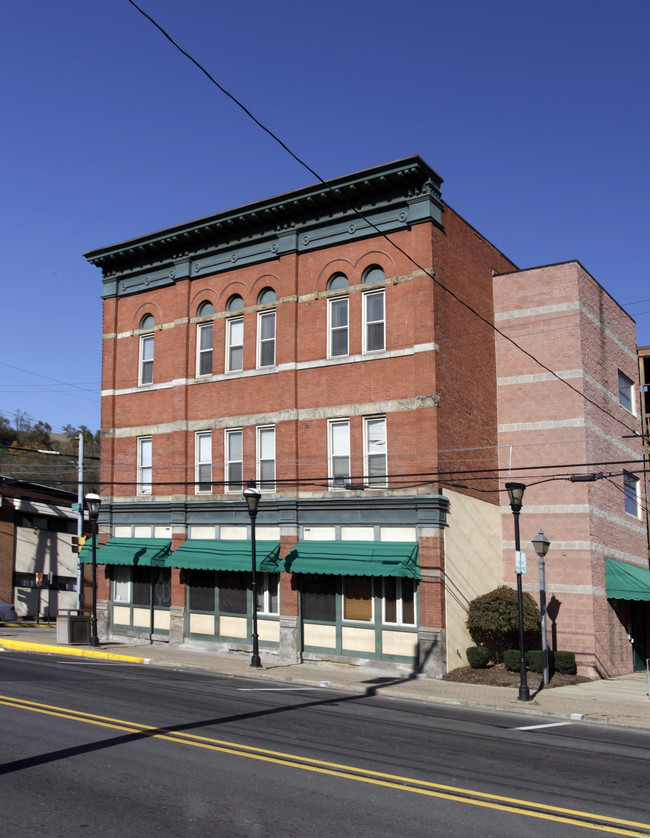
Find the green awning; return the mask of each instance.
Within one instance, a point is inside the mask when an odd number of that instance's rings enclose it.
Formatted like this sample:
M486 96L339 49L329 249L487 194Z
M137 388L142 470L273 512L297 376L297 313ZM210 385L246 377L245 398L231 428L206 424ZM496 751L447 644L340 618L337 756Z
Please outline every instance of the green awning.
M150 567L169 566L169 556L171 552L171 540L162 538L112 538L103 546L97 548L96 555L97 564ZM91 540L89 539L84 545L79 556L82 563L92 563L92 551Z
M284 568L287 572L310 574L326 574L352 576L396 576L420 578L417 542L338 541L308 541L300 541L284 560Z
M215 540L191 539L184 542L178 549L173 552L168 560L170 566L189 569L240 571L250 571L252 566L251 540ZM278 572L280 541L256 541L256 567L258 571Z
M621 561L605 557L607 598L620 599L650 601L650 570Z

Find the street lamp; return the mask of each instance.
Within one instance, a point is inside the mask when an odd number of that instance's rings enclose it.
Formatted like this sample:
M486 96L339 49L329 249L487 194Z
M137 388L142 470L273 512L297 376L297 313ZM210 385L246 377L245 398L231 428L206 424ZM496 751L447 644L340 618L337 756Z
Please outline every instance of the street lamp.
M522 501L526 485L519 483L506 483L505 486L509 496L510 504L514 519L516 564L519 634L520 668L520 682L518 699L522 701L530 701L530 695L527 681L524 642L523 599L520 548L519 516L522 506Z
M96 553L97 523L101 501L100 496L94 492L90 492L85 497L85 504L91 524L92 532L92 604L90 645L94 647L100 646L97 633L97 589L96 566Z
M549 673L549 660L546 627L546 600L545 577L545 564L544 559L550 546L550 541L540 528L538 535L531 540L539 559L540 601L541 631L543 678L544 685L548 685L550 680Z
M261 668L262 665L259 653L259 643L257 619L257 611L258 607L257 600L256 549L256 519L261 493L257 488L254 480L250 480L242 495L248 504L248 511L251 521L252 576L251 584L252 590L252 654L250 667Z

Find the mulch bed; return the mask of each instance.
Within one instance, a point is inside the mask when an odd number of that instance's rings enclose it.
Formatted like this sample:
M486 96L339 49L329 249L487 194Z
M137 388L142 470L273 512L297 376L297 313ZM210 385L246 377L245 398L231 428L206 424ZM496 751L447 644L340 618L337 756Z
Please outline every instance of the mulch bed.
M488 666L484 669L474 669L468 666L455 669L442 676L443 680L465 683L480 684L505 687L518 687L520 682L520 673L506 670L503 663ZM578 675L568 675L556 672L551 675L550 683L545 688L566 686L590 681L589 677ZM543 685L543 675L528 671L527 676L527 682L530 690L535 691Z

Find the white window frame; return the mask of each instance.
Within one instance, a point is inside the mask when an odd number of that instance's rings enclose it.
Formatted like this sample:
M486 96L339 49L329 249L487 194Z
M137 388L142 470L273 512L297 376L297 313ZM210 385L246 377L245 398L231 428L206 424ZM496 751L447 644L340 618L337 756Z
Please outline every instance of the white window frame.
M112 601L118 603L131 603L132 599L132 586L131 567L127 566L113 565L112 593ZM119 576L127 578L114 578Z
M152 437L149 436L145 437L139 437L137 440L137 494L142 495L147 495L152 494Z
M367 486L371 488L387 486L388 465L387 458L387 424L385 416L364 417L364 435L363 439L364 447L364 479ZM384 453L371 450L372 440L372 433L371 429L373 425L383 423ZM371 473L371 458L384 456L385 465L383 478L373 480Z
M257 367L260 368L275 366L276 360L276 310L258 312L258 331L257 354ZM272 337L268 338L263 338L263 321L272 321L273 324ZM263 349L270 345L272 348L272 361L269 363L263 363Z
M243 489L243 431L240 427L239 429L229 429L225 431L225 493L241 493ZM241 459L231 459L230 444L231 439L233 439L239 434L241 451ZM231 480L231 468L237 465L239 464L241 476L240 480Z
M330 488L344 488L351 475L350 438L350 423L349 419L328 420L328 458L329 468ZM335 459L342 459L347 457L347 474L345 477L336 475L335 464ZM346 431L345 436L335 435L335 427ZM335 450L342 440L343 444L341 450Z
M243 353L244 331L244 317L235 317L227 320L226 331L226 372L239 372L243 370ZM241 324L241 342L237 343L233 343L233 327ZM232 357L232 353L237 350L241 350L241 366L233 367Z
M198 432L195 436L195 492L198 494L212 493L212 435L210 431L206 432ZM202 487L207 484L207 488Z
M634 382L620 370L618 370L618 403L635 416Z
M327 350L329 358L334 358L345 357L349 355L349 296L339 296L328 300L328 346ZM334 326L333 321L332 310L335 305L345 302L346 316L346 322L344 326ZM346 342L346 348L345 352L334 354L333 347L333 338L335 333L343 332L345 330Z
M153 383L154 347L154 333L148 333L140 336L139 351L139 373L138 382L139 386L145 386ZM151 357L147 357L147 347L151 347L150 353ZM148 371L148 375L145 375L145 370Z
M214 322L200 324L197 326L196 377L203 377L211 375L213 371L213 353L214 331ZM209 348L202 348L202 335L209 330L210 334ZM209 355L209 370L206 372L201 370L203 358Z
M626 514L639 518L640 516L640 503L639 492L640 480L633 474L624 470L623 474L624 504Z
M367 292L363 294L363 346L362 348L364 353L371 353L385 351L386 347L386 299L385 290L382 289L377 291ZM370 299L379 296L382 298L382 318L377 320L368 320L368 310L370 303ZM371 326L375 326L378 324L382 324L382 346L375 348L369 348L368 334Z
M260 491L268 491L272 492L276 490L276 439L275 426L261 426L257 428L257 443L256 448L257 452L256 475L257 480ZM272 441L272 457L268 456L268 450L263 452L263 438ZM268 477L263 477L264 466L272 463L273 478L269 481Z
M391 626L404 626L413 627L417 626L418 615L417 604L417 588L416 581L410 577L391 577L395 584L395 594L396 616L394 621L389 620L386 615L386 578L382 583L382 620L383 624ZM405 622L404 617L402 582L404 578L408 578L413 587L413 622Z
M279 574L265 572L257 573L258 614L268 616L277 616L280 612L280 579ZM269 588L269 581L271 576L276 577L276 608L274 611L271 602L271 594Z

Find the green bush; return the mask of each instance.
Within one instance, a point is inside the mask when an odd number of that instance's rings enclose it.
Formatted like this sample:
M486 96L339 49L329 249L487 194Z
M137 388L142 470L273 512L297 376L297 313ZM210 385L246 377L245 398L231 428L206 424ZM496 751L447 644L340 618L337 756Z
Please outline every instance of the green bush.
M483 669L487 667L490 659L490 651L484 646L473 646L466 649L466 654L470 667L474 669Z
M559 673L571 675L576 674L577 668L576 670L575 652L557 651L553 653L554 670Z
M527 668L531 671L539 674L543 673L543 655L542 650L530 650L526 652L526 660Z
M518 649L506 649L503 654L503 659L505 667L508 671L514 672L518 672L520 668L520 653Z
M481 646L485 646L490 650L491 658L496 662L503 660L504 651L519 646L518 602L517 591L504 585L490 592L474 599L468 607L467 627L474 643ZM535 601L529 593L523 593L523 615L525 648L538 648L540 644L540 619L539 610Z

